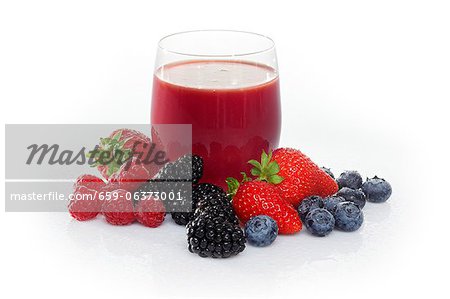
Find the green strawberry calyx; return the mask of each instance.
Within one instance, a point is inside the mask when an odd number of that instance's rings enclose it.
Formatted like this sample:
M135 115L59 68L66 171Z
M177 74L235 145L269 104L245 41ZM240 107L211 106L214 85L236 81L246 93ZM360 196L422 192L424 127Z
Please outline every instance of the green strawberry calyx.
M270 150L268 155L263 149L261 156L261 162L254 160L250 160L248 163L252 165L251 174L256 177L256 179L261 181L265 181L272 184L278 184L282 182L284 178L278 175L278 173L280 170L278 163L276 161L272 161L272 153Z
M240 184L243 183L250 181L252 180L247 176L248 175L244 172L241 172L241 173L243 177L240 183L236 178L230 177L229 176L226 180L227 186L228 184L228 189L227 193L233 198L239 188Z
M133 156L132 149L124 148L125 143L130 139L120 140L122 136L122 130L120 130L113 135L113 136L104 138L100 138L100 143L95 150L89 152L86 156L94 161L92 162L91 167L103 166L107 166L107 175L110 176L119 170L122 165L129 159Z
M252 165L251 173L255 178L255 180L264 181L273 184L278 184L282 182L284 178L278 175L279 170L279 166L277 162L272 160L272 152L266 153L263 149L261 157L261 162L254 160L247 161ZM228 194L233 197L236 193L241 183L243 183L253 180L249 178L245 172L241 172L243 178L240 183L236 178L230 177L226 178L226 182L228 186Z

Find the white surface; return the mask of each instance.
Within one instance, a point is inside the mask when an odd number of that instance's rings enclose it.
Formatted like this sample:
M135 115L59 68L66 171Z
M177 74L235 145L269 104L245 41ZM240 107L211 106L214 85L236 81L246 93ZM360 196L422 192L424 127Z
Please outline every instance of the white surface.
M0 9L0 80L1 116L4 123L144 123L149 120L151 81L156 45L159 38L169 33L191 29L220 28L255 31L272 37L277 44L283 99L282 145L300 148L319 164L327 165L337 172L346 169L358 169L365 175L381 175L393 183L393 197L384 205L368 204L365 210L366 223L357 233L333 232L328 238L315 238L303 232L295 236L278 238L272 247L264 249L248 248L241 256L226 260L206 260L187 253L183 229L168 221L159 229L146 229L136 224L122 228L109 226L100 219L85 223L77 223L64 213L0 213L2 293L17 297L44 295L48 298L115 297L191 297L201 296L236 297L240 296L269 297L280 294L298 298L318 297L339 298L378 298L396 296L412 296L443 297L449 293L445 283L449 265L448 226L449 197L447 192L449 164L448 128L450 67L449 8L445 1L290 1L228 1L221 2L201 1L76 1L2 1Z

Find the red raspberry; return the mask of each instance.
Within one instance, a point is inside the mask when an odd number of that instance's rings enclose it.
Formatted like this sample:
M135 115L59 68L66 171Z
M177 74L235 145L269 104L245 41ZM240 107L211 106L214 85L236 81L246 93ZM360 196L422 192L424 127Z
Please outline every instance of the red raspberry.
M127 197L128 191L122 189L118 189L111 192L112 198L104 202L103 207L103 214L105 217L107 222L114 225L127 225L132 223L135 219L133 208L133 204L132 200L128 200Z
M80 186L83 186L88 188L92 190L99 190L103 188L106 185L104 181L100 178L96 176L88 174L83 174L85 175L80 175L77 179L74 185L74 189L75 189Z
M138 158L134 157L120 167L119 171L112 174L108 181L114 185L116 189L123 189L132 192L136 191L138 188L140 186L152 178L152 174Z
M72 217L79 221L83 221L95 218L101 210L102 206L102 202L99 199L99 194L106 185L103 180L95 176L91 175L82 175L78 177L74 185L74 190L73 197L70 201L68 205L68 210Z
M165 211L163 203L159 200L157 200L149 196L145 196L138 203L136 207L135 216L138 222L148 227L154 228L160 226L163 222L165 218Z

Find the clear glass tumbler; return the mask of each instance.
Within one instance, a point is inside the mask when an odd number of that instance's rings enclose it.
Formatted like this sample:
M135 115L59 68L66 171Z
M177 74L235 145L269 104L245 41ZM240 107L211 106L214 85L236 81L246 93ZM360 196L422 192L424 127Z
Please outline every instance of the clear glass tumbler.
M165 37L159 42L154 75L151 120L151 124L192 124L192 152L204 158L204 176L202 181L225 186L225 179L230 176L238 178L242 171L249 171L248 159L259 159L262 150L268 151L278 146L281 127L281 113L278 69L274 43L270 38L256 33L222 30L204 30L177 33Z

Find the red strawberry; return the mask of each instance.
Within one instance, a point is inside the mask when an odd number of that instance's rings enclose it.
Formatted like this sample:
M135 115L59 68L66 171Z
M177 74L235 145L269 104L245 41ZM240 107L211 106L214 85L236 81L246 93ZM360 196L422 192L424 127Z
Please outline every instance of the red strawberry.
M81 175L76 181L74 185L74 192L70 201L68 205L68 210L72 217L79 221L83 221L95 218L100 211L101 211L102 203L99 198L99 194L103 189L106 186L103 180L95 176L91 175Z
M279 169L278 175L284 178L281 183L275 185L282 198L296 206L305 198L309 196L316 195L323 197L330 196L338 191L338 186L334 180L314 163L308 157L298 150L287 148L279 148L273 152L272 159L270 160L277 162Z
M133 203L131 199L128 199L129 195L128 191L122 189L118 189L111 192L111 199L104 202L103 207L103 214L105 217L107 222L114 225L124 225L131 224L135 219Z
M272 184L262 181L244 181L241 185L236 179L228 178L227 180L231 193L234 193L232 204L235 212L241 222L245 223L251 218L258 215L267 215L274 219L277 223L280 234L292 234L301 230L302 224L298 214L294 208L288 203L282 199Z
M154 173L150 173L147 167L137 158L133 157L132 159L123 164L117 172L113 173L109 179L110 184L112 184L117 189L123 189L132 192L138 189L137 188L146 182L154 176Z
M157 200L149 196L141 198L136 206L135 213L136 220L145 226L154 228L161 225L165 218L165 209L163 203L159 200Z
M120 129L113 132L109 137L100 139L100 143L93 157L89 156L94 162L91 166L96 166L106 180L113 174L118 171L125 162L132 157L135 157L142 161L151 160L151 153L155 151L157 147L151 143L150 138L138 131L127 129ZM148 170L153 176L159 169L158 165L150 162L143 163Z

